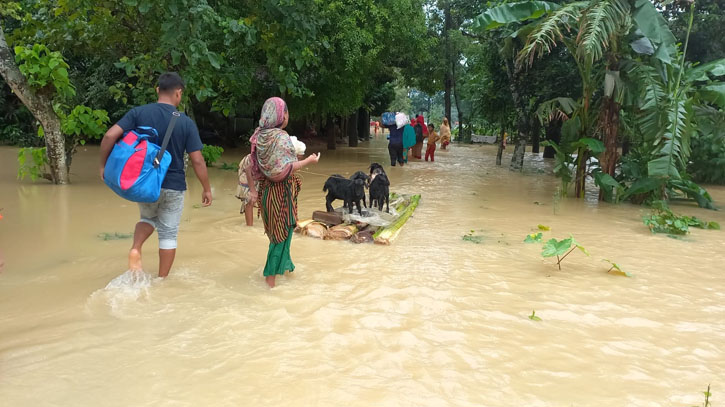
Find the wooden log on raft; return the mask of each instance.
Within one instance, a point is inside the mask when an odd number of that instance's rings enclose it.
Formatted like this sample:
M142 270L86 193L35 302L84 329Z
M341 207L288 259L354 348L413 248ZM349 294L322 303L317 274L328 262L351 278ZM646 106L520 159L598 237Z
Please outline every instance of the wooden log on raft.
M334 226L339 225L343 223L343 218L341 213L337 212L315 211L314 210L312 219L318 222L324 223L330 226Z
M307 225L303 230L302 234L311 237L321 239L326 239L328 232L327 228L324 224L317 222L312 222Z
M330 240L347 240L351 238L357 231L357 227L354 225L338 225L329 229L327 235L325 239Z
M297 233L304 234L303 232L308 225L314 221L311 219L307 219L309 220L298 221L294 231Z
M403 209L398 218L391 224L375 233L373 237L376 244L389 245L398 235L402 227L412 215L419 203L421 196L419 195L413 195L410 200L409 204Z

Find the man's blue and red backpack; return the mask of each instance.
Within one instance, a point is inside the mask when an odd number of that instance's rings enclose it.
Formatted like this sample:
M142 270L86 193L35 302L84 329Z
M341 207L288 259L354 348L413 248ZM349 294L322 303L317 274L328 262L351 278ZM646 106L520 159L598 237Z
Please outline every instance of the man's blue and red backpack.
M162 184L171 161L171 155L166 149L176 122L181 113L174 111L165 135L160 147L149 140L152 136L155 140L158 136L157 130L152 127L143 126L126 132L114 147L109 156L104 169L104 182L115 192L120 196L130 201L151 203L158 201Z

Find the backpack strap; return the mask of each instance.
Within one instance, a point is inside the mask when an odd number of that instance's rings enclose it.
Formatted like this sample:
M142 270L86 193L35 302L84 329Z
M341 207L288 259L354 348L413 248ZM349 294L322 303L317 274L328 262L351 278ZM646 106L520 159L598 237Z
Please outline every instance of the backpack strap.
M176 123L181 114L177 111L172 112L172 117L166 131L164 138L162 142L161 148L157 155L154 159L153 164L154 168L158 168L160 165L160 161L167 149L168 144L172 133Z

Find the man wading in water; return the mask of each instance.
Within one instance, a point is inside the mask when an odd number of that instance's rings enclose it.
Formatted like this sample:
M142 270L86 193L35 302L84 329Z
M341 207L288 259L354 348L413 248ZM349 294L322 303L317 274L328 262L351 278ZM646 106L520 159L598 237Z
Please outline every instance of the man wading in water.
M160 199L154 203L139 203L140 213L140 221L136 224L132 247L129 253L129 269L133 271L142 270L141 254L143 244L157 228L158 229L159 243L159 277L167 277L176 255L178 229L183 209L186 186L184 166L184 152L188 153L195 172L203 188L202 199L203 206L209 206L212 202L212 195L206 167L201 151L202 145L197 127L191 119L182 113L173 130L167 150L171 154L172 160L162 185ZM173 113L181 102L184 85L182 78L177 73L165 73L160 76L157 89L158 102L137 107L131 110L116 124L107 131L101 143L100 152L100 174L102 180L106 162L114 145L125 132L143 126L149 126L155 128L160 136L165 134ZM161 140L150 140L160 145Z

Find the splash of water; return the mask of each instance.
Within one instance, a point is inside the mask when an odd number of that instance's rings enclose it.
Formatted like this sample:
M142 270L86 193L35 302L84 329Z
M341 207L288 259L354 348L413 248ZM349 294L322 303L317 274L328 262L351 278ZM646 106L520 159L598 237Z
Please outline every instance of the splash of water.
M120 317L123 309L132 304L137 302L140 298L149 296L149 290L153 282L153 278L151 275L139 270L129 270L116 277L108 283L105 287L94 292L91 296L90 301L100 300L109 306L112 314Z

